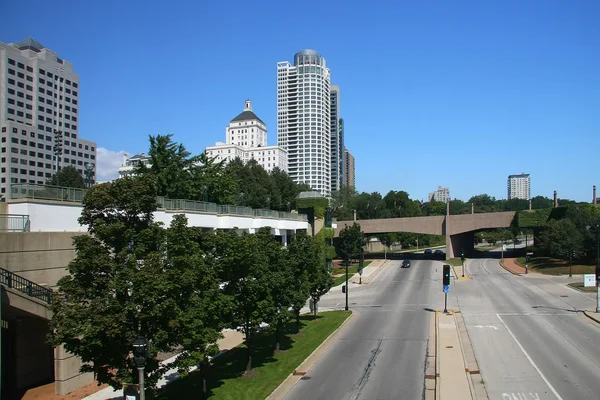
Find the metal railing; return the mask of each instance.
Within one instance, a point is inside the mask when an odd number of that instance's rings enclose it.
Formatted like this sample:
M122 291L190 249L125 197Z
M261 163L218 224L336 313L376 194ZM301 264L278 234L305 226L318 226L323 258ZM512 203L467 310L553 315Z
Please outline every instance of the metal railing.
M245 216L254 217L262 217L300 221L307 221L307 216L302 214L263 209L253 209L249 207L229 205L220 205L213 203L192 200L176 199L170 199L163 197L157 197L157 201L160 209L172 211L186 211ZM13 184L11 187L11 199L35 199L74 202L81 203L87 190L71 188L30 184Z
M11 214L0 214L0 232L28 232L30 227L29 215Z
M11 187L11 199L20 199L24 198L71 202L76 202L81 203L85 195L86 191L85 189L70 188L66 187L52 186L32 184L13 184Z
M52 301L52 290L39 285L7 270L0 268L0 283L8 287L19 291L31 297L36 298L45 302L50 305Z

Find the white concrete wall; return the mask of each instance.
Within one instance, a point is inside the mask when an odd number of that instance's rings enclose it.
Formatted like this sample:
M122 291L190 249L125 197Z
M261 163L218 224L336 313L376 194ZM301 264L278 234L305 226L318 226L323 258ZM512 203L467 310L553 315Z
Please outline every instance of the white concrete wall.
M63 231L74 232L87 231L87 226L79 225L78 220L83 206L75 204L61 204L22 202L7 202L8 214L17 214L30 215L30 232L58 232ZM269 226L276 230L291 230L308 229L308 222L304 221L285 220L257 217L230 215L222 215L203 213L186 212L185 214L188 219L188 225L206 228L221 229L231 229L235 227L245 230L255 230L265 226ZM164 223L165 227L169 226L174 215L181 214L180 212L158 210L155 214L155 221Z

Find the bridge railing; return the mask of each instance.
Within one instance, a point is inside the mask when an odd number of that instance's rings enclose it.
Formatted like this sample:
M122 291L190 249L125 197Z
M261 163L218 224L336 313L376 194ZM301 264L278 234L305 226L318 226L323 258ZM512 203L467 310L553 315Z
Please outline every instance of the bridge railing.
M193 200L177 199L171 199L163 197L157 197L157 201L161 209L168 210L200 212L243 216L262 217L300 221L307 221L307 216L302 214L263 209L253 209L249 207L230 205L220 205L213 203ZM11 187L11 199L38 199L81 203L87 190L81 189L31 184L13 184Z
M11 214L0 214L0 232L28 232L30 228L30 224L29 215Z
M11 288L26 294L31 297L36 298L45 302L50 305L52 301L52 290L39 285L12 272L2 268L0 268L0 284L7 286L5 287Z

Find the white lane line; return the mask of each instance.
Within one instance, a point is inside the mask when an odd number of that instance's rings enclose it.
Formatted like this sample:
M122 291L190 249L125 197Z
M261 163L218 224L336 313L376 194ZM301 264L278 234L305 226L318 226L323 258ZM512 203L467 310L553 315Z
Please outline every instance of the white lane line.
M548 380L537 366L521 344L499 315L496 314L498 318L503 325L514 340L517 344L523 353L534 368L556 397L559 400L563 400L562 398Z

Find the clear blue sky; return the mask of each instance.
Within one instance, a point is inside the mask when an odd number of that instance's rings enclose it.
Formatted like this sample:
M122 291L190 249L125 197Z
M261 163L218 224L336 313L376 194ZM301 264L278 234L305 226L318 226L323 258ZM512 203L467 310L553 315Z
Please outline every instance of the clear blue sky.
M600 5L597 0L425 1L348 1L327 2L243 1L32 1L2 0L3 23L0 27L0 42L16 42L31 36L73 64L81 79L80 135L104 148L103 175L119 151L134 153L146 151L148 134L171 133L193 153L200 153L206 146L225 139L225 125L242 110L245 99L252 99L255 112L268 124L270 144L276 144L276 62L293 59L294 53L305 48L317 49L327 60L333 83L341 86L341 111L345 121L346 145L356 158L356 182L358 191L405 190L420 200L439 185L450 187L451 196L464 199L483 192L504 199L508 174L531 173L533 195L551 196L556 189L560 197L590 201L593 183L600 187Z

